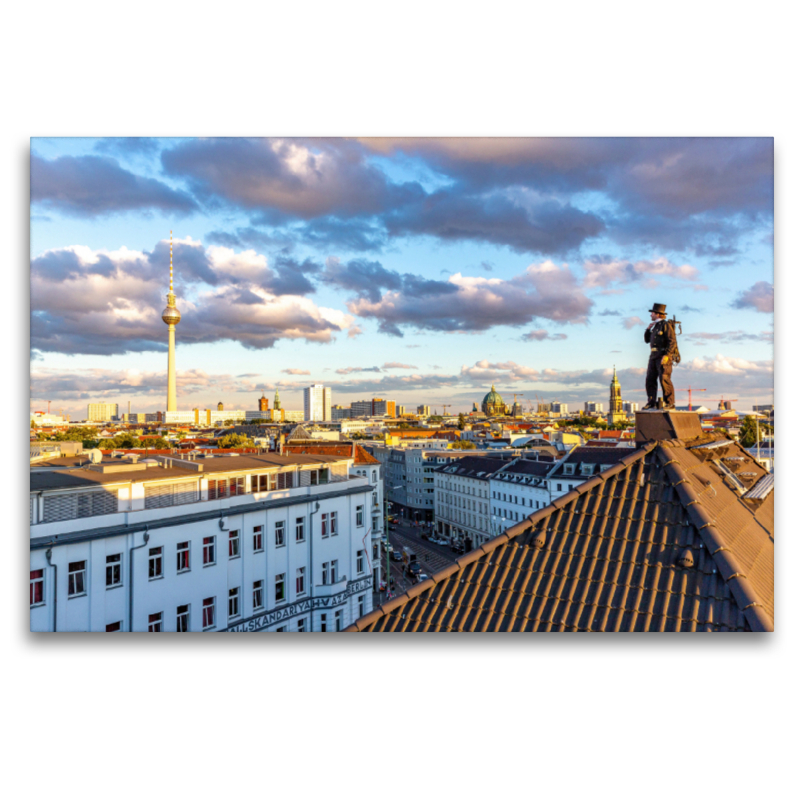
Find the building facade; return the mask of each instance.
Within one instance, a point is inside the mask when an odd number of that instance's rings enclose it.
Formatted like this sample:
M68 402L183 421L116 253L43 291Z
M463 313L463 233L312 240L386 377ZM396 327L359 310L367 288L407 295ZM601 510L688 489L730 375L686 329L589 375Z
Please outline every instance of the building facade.
M584 402L584 412L588 414L594 414L603 413L604 407L602 403L595 402L591 401Z
M119 411L119 405L115 403L89 403L87 409L87 421L93 422L106 422L118 417Z
M303 389L304 401L304 415L303 419L306 421L331 421L331 389L321 384L316 384Z
M31 473L30 519L31 631L229 631L339 631L371 607L373 576L368 533L370 507L374 488L367 478L352 474L353 458L267 454L256 456L220 456L188 461L164 457L137 462L111 460L83 470L67 469Z
M508 460L486 456L467 456L434 469L436 527L439 534L453 540L465 542L467 549L474 549L498 534L492 532L491 523L490 480L492 475L508 464Z
M623 408L623 404L621 396L621 387L618 380L615 367L614 366L613 375L609 389L609 411L607 417L607 421L609 425L627 421L627 416Z

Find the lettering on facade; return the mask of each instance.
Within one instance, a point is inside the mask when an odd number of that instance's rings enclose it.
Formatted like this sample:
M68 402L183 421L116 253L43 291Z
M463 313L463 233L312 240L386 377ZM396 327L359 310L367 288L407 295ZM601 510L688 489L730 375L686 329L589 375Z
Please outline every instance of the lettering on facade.
M372 577L367 577L358 581L349 583L345 590L337 595L301 600L284 607L258 615L229 627L222 632L256 632L284 620L320 609L332 608L342 605L354 594L369 590L372 585Z

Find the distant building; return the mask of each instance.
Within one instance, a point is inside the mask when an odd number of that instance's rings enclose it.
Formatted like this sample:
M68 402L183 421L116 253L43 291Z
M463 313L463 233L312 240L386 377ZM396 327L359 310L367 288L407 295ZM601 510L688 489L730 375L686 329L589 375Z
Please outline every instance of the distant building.
M390 401L379 398L372 398L372 416L383 416L396 417L396 405L394 401Z
M774 404L768 404L766 405L753 405L751 409L755 412L764 414L768 415L774 412Z
M331 409L331 417L332 421L339 421L343 419L350 419L351 414L351 410L340 405L334 405Z
M303 390L304 398L304 421L322 421L331 420L331 389L321 384L315 384L307 387Z
M401 405L397 405L399 406L396 406L396 415L394 416L400 417L405 416L406 412L406 407Z
M109 421L118 416L119 412L119 406L115 403L89 403L87 413L87 421L96 421L100 422Z
M485 395L482 401L481 409L487 417L496 416L503 416L506 412L506 407L500 395L496 392L493 383L490 392Z
M258 401L258 411L268 411L269 407L269 401L262 392L262 396Z
M304 411L282 410L281 411L283 415L282 420L288 422L301 422L305 421L305 415Z
M604 410L604 407L602 403L593 402L589 401L584 403L584 412L588 414L602 414Z
M358 417L372 417L372 401L366 401L362 400L353 402L350 404L351 418Z
M421 416L430 416L430 407L426 405L418 405L416 413Z
M550 404L550 412L559 416L564 416L568 414L568 404L558 402L554 402Z
M630 414L634 413L639 410L639 404L635 402L629 401L622 401L622 409L624 413Z

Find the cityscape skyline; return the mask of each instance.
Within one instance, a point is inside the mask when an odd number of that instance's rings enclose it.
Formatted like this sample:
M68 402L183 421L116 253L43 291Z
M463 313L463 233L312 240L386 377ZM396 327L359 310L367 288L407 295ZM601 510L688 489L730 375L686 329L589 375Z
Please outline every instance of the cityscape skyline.
M682 362L674 374L679 404L686 404L688 386L706 390L705 403L735 397L742 406L772 402L772 139L574 139L270 140L32 139L31 148L31 411L53 404L76 416L91 402L116 402L139 413L166 409L167 339L160 318L169 264L169 230L175 230L175 292L183 318L177 341L177 407L251 408L253 395L280 390L286 409L302 409L302 391L317 382L331 388L334 405L381 396L406 406L451 404L451 411L469 411L493 382L500 394L577 404L605 400L615 364L624 400L643 402L647 349L641 338L651 303L662 302L683 321Z

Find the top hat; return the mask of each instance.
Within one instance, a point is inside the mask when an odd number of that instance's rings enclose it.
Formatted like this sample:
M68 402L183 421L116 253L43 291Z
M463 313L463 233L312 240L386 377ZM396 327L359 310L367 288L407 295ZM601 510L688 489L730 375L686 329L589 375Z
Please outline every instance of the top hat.
M649 313L666 314L666 304L658 304L654 303L653 308L649 309Z

